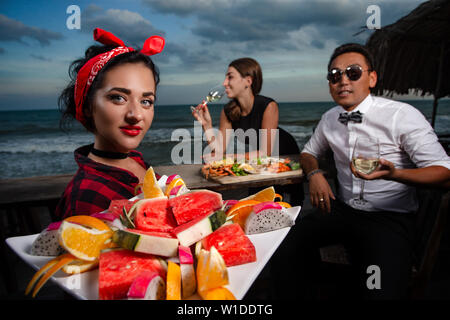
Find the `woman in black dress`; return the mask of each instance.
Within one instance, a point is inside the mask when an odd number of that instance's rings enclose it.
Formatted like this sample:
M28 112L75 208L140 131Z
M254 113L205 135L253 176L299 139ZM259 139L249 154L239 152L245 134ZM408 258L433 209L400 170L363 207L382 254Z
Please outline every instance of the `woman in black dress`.
M263 155L291 155L301 153L293 136L283 129L278 127L279 111L278 104L271 98L259 95L263 82L262 70L258 62L251 58L241 58L231 62L228 67L223 84L226 94L231 100L226 104L221 112L219 130L221 137L228 137L223 139L218 139L219 145L215 142L217 138L212 132L212 120L207 105L203 103L198 105L192 113L195 119L201 123L212 150L227 150L229 138L226 134L226 129L241 129L245 132L250 129L256 130L256 146L250 146L245 157L251 159ZM279 194L285 193L289 195L289 202L293 205L302 205L304 196L302 185L294 185L286 187L274 186ZM262 140L259 133L261 129L266 130L267 139ZM248 137L240 136L246 139L241 143L250 144ZM278 137L274 135L274 129L278 129Z
M278 127L278 123L279 113L278 104L271 98L259 95L262 87L263 80L261 68L258 62L251 58L242 58L233 61L229 64L223 84L226 94L231 100L226 104L221 113L220 118L219 130L222 137L226 137L226 130L231 129L236 130L241 128L244 132L250 129L256 130L257 142L253 149L246 152L246 158L255 158L259 155L272 155L278 151L278 155L299 154L300 151L294 138L287 132L283 129ZM207 135L208 141L211 145L217 137L210 134L212 127L212 120L207 105L203 103L197 106L193 112L194 118L200 122ZM261 143L259 132L260 128L267 131L267 143ZM225 151L229 141L228 137L227 139L222 139L222 146L219 145L211 146L213 150L220 147ZM273 129L278 129L278 138L273 136ZM278 140L278 150L274 149L275 138ZM249 145L248 139L242 143Z

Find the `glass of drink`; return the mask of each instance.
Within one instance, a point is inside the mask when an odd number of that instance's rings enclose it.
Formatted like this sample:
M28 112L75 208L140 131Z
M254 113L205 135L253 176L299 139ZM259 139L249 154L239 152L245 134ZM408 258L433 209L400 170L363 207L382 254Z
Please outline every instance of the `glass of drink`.
M212 88L211 88L206 96L205 100L206 101L202 104L205 105L210 102L216 102L220 100L225 94L225 88L222 86L224 85L217 85ZM193 111L197 111L194 106L191 106L191 110Z
M218 101L222 98L225 93L225 88L222 86L224 85L218 85L210 89L206 97L206 101L205 104L209 102L214 102Z
M370 174L377 169L379 163L380 153L380 149L379 142L378 138L374 137L358 137L356 140L355 145L353 150L352 161L354 168L358 171L365 174ZM360 194L358 198L351 199L351 203L358 208L363 208L367 206L368 202L364 198L364 190L365 180L360 178L361 182Z

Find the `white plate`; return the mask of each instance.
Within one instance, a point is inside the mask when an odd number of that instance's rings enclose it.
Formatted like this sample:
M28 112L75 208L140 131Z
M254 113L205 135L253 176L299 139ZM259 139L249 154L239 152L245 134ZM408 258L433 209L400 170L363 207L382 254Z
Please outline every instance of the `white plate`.
M228 268L229 278L229 285L227 286L237 299L242 300L259 274L288 233L291 228L284 228L277 230L248 236L255 247L257 260L254 262ZM92 271L70 276L60 270L50 278L64 290L79 299L94 300L98 300L98 269ZM33 268L37 270L54 257L34 256L29 254L31 246L38 234L25 236L13 237L6 239L7 243L16 254ZM298 206L287 209L288 214L292 216L295 221L302 207Z

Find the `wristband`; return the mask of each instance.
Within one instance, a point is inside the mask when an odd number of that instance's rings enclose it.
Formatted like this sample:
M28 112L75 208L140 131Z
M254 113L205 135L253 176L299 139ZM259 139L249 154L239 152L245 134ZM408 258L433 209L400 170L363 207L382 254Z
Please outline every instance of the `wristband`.
M315 174L319 173L323 173L323 170L319 169L315 169L308 173L306 177L308 181L310 180L311 176L313 176Z

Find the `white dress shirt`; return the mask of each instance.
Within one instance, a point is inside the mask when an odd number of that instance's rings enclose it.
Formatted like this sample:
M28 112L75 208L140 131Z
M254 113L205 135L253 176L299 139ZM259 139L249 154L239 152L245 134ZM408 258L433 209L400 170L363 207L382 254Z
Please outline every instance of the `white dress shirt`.
M324 113L311 138L302 151L310 154L317 158L323 155L329 148L333 151L339 184L339 199L352 206L350 199L359 198L360 188L360 180L353 175L350 169L350 164L356 137L378 137L380 144L380 157L393 163L396 168L418 168L434 165L443 166L450 170L450 159L441 145L433 129L421 112L408 104L380 97L369 95L351 112L360 111L363 115L362 123L350 122L346 125L338 121L339 114L346 111L342 106L337 106ZM418 204L415 188L402 183L381 179L365 181L364 198L369 202L364 211L379 211L412 212L417 210Z

